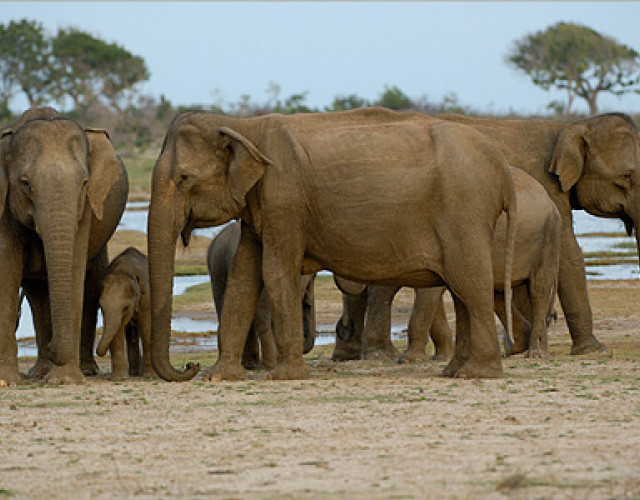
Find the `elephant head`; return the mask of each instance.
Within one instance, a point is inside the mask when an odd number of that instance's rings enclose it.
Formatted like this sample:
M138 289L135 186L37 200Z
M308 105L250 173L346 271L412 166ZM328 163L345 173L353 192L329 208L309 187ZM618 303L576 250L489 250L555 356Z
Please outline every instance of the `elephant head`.
M104 356L108 348L116 335L121 335L124 339L125 328L131 321L138 307L142 293L140 283L137 277L127 273L109 274L104 279L99 303L103 313L104 323L103 334L95 352L100 356Z
M560 133L550 166L550 171L558 176L562 191L571 193L572 208L585 210L595 216L622 219L629 237L636 228L637 246L640 251L640 241L638 237L637 228L640 223L640 136L632 120L627 115L614 113L602 115L568 125Z
M87 256L88 235L91 213L98 219L102 218L103 203L117 178L105 172L114 162L119 162L112 147L107 155L101 144L108 139L104 131L86 132L74 121L61 116L51 108L28 110L17 122L0 131L0 216L8 210L12 225L38 237L43 245L49 291L53 335L50 346L51 360L58 365L65 365L78 358L81 315L81 299L84 289L84 272Z
M148 224L148 248L150 280L152 328L152 364L158 375L167 380L190 380L200 368L191 364L182 372L172 368L169 359L169 345L175 249L176 240L181 234L183 243L187 246L192 229L224 224L234 218L239 218L248 202L248 194L261 178L266 165L271 163L242 132L237 130L233 119L202 112L188 112L176 117L167 131L163 146L153 172Z

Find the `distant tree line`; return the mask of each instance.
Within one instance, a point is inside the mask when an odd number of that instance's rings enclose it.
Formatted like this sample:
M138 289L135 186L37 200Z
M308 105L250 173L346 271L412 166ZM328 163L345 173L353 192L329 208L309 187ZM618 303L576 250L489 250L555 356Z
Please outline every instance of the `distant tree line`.
M411 98L396 86L387 84L376 99L370 100L355 94L337 95L330 104L320 108L311 107L307 102L307 92L303 91L282 97L279 84L270 81L266 90L267 100L261 103L254 101L250 95L243 94L238 102L226 103L219 99L216 103L191 106L174 105L163 94L157 98L142 94L138 87L151 76L144 60L116 43L110 43L74 27L61 29L53 36L47 34L39 22L24 19L0 25L0 126L14 118L9 103L21 92L31 106L53 105L86 125L106 128L119 149L143 148L158 143L172 118L181 111L195 108L209 110L240 117L255 116L274 112L284 114L341 111L370 106L381 106L400 111L410 110L432 114L443 113L482 114L460 103L456 93L449 93L438 103L429 102L426 96ZM592 114L597 112L596 98L604 91L619 95L628 92L639 92L640 74L640 58L637 52L584 26L567 23L559 23L546 30L527 35L514 43L505 59L506 63L530 76L535 84L548 91L552 87L567 90L567 103L553 101L547 109L559 116L570 116L575 97L586 99Z

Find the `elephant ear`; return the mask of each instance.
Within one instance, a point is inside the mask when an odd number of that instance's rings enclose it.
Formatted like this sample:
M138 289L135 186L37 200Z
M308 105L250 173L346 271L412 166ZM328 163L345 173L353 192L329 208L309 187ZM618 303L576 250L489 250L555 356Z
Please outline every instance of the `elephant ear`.
M229 166L229 181L232 197L243 208L246 204L246 194L258 181L262 176L264 172L264 166L272 164L271 160L261 153L253 143L237 132L226 127L222 127L218 130L220 134L229 138L234 151L234 157Z
M103 216L104 201L115 183L119 180L122 175L122 167L119 159L116 154L107 132L101 129L85 129L85 133L89 144L89 159L88 163L89 173L88 196L91 208L97 219L101 220Z
M586 136L588 131L586 125L580 124L566 126L559 135L554 151L549 171L557 175L563 192L569 191L577 182L584 173L586 149L588 145Z
M8 191L8 156L9 144L13 133L13 129L4 129L0 131L0 218L2 217L5 208Z

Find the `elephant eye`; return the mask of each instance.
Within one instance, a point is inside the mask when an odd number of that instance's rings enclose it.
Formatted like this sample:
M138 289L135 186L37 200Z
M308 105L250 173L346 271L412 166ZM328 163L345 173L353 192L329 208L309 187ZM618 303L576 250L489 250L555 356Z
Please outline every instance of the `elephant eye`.
M177 183L178 187L182 186L189 178L189 175L185 173L183 173L178 177L178 181Z
M25 176L20 179L20 183L24 190L28 193L31 191L31 185L29 179Z

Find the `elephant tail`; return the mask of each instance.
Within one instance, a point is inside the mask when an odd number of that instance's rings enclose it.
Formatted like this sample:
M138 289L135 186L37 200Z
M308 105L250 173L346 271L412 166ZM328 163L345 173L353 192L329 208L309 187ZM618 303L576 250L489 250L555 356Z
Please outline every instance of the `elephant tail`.
M517 223L517 204L514 181L507 167L503 181L503 198L504 202L503 209L507 214L506 237L506 241L504 269L504 292L506 312L506 328L508 337L513 338L512 290L512 268L514 255L516 227Z

